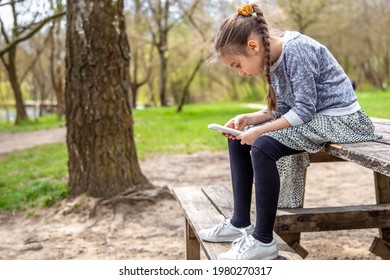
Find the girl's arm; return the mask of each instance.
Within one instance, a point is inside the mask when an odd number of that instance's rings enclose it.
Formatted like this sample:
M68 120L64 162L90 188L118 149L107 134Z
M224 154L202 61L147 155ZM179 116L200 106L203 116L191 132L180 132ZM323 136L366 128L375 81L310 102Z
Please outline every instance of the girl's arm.
M257 126L253 127L242 134L236 136L236 139L241 140L241 144L243 144L252 145L254 141L265 133L290 127L291 127L291 125L285 118L281 117L273 122L265 124L266 125Z
M243 130L246 126L260 124L270 120L274 118L273 114L269 114L268 112L259 111L257 112L251 113L240 115L239 115L228 121L225 125L225 126L239 130Z

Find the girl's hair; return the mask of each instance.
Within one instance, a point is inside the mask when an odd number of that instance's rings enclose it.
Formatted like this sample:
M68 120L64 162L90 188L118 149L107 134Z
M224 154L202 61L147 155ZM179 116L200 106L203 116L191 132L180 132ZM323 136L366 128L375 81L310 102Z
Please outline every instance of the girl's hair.
M270 73L271 62L270 57L270 32L262 8L257 4L251 4L256 15L257 16L243 16L237 13L227 18L221 25L214 44L216 52L216 58L220 57L224 53L247 54L247 42L250 37L256 37L260 39L265 51L265 66L264 73L269 86L268 92L266 97L269 114L274 110L277 110L276 95L273 89Z

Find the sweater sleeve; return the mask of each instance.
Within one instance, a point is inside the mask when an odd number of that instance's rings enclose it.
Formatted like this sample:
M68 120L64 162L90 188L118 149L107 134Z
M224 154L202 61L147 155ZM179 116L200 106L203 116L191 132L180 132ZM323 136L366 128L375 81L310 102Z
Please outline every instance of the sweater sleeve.
M316 112L317 94L316 83L316 79L318 75L318 61L312 49L299 48L295 47L286 58L287 69L287 73L290 78L290 80L294 97L294 106L281 116L287 120L292 126L297 126L309 122L314 116Z

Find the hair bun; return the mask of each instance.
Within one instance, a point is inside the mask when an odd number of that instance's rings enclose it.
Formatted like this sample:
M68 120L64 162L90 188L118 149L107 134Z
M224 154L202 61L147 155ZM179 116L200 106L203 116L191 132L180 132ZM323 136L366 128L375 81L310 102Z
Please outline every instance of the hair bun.
M253 9L252 5L248 4L245 4L241 6L242 7L237 8L237 12L239 15L246 16L250 16L254 13L254 9Z

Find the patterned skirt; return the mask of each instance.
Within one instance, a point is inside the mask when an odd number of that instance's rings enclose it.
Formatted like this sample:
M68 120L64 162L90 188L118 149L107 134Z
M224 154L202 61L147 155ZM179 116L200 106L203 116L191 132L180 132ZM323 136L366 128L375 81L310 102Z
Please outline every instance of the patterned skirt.
M367 115L361 110L360 110L352 114L341 116L337 116L315 115L311 121L305 124L267 133L265 134L273 138L292 149L306 151L310 153L315 153L321 150L325 144L329 142L343 144L370 141L378 139L382 137L374 133L375 127Z
M264 134L272 137L287 146L293 149L305 151L304 153L283 157L277 162L277 166L280 177L280 192L278 204L278 208L297 208L303 206L305 187L305 175L306 169L310 164L308 153L315 153L321 150L327 142L338 143L352 143L370 141L382 138L374 133L375 128L368 116L361 110L355 113L343 116L333 116L317 115L309 122L303 125L271 132Z

